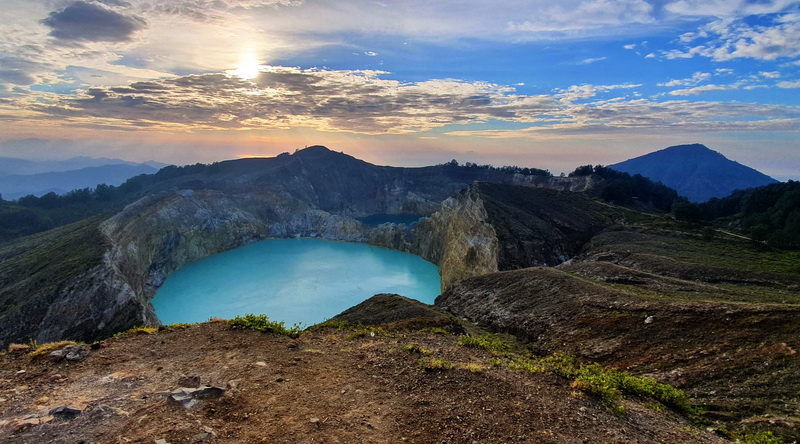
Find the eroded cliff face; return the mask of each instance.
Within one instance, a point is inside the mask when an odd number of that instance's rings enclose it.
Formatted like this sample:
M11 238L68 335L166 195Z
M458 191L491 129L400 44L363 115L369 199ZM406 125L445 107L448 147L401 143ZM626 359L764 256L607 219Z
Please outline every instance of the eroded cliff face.
M435 213L427 220L417 226L417 247L420 253L430 256L433 262L439 265L442 290L446 289L456 282L466 278L493 272L498 270L498 241L494 228L488 223L486 211L480 197L475 191L473 186L455 197L449 198L443 202L440 210Z

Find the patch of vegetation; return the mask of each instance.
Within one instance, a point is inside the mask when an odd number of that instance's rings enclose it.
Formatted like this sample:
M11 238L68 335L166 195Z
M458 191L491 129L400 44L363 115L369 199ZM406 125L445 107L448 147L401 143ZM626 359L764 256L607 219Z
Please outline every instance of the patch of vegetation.
M308 331L316 331L324 329L347 330L351 330L357 328L364 327L359 325L344 321L332 319L329 319L325 321L314 325L308 328Z
M744 190L737 190L727 197L720 199L712 199L705 203L695 204L684 202L673 209L677 219L693 222L705 221L710 222L714 221L728 225L736 225L742 233L756 241L778 248L798 250L800 246L800 182L790 181Z
M420 333L425 333L443 335L449 335L453 334L449 331L443 328L439 327L428 327L420 329L416 331Z
M21 353L30 351L32 348L32 346L28 344L24 344L12 343L8 345L7 350L8 353Z
M49 355L51 352L62 349L67 346L72 345L78 345L78 343L74 341L64 340L66 341L60 341L48 343L37 345L28 354L28 356L34 358Z
M776 436L771 432L767 431L731 431L723 427L721 427L718 431L724 436L736 442L739 442L747 444L786 444L786 441Z
M101 214L114 211L149 193L160 185L190 175L213 169L214 165L198 164L179 167L168 166L153 174L144 174L130 178L119 186L100 184L94 189L87 188L73 190L63 195L51 192L39 197L31 195L25 196L15 201L4 201L0 195L0 243L59 227Z
M171 323L173 324L164 325L160 327L159 326L159 330L173 330L184 329L189 328L197 324L193 323Z
M512 345L497 336L492 334L478 335L465 334L460 337L457 344L464 346L484 349L498 355L502 355L510 351L512 349Z
M470 363L460 364L457 365L457 368L461 369L466 370L472 373L479 373L484 372L487 368L483 365L477 363L471 362Z
M673 208L673 203L679 200L678 192L660 183L655 182L638 174L632 176L627 173L621 172L599 165L593 167L589 164L577 168L569 175L570 177L594 174L603 178L606 182L600 197L607 202L623 205L642 204L668 213Z
M624 395L635 396L656 400L662 404L690 417L696 416L699 412L697 408L693 406L685 392L651 378L634 376L622 371L606 368L596 363L590 363L578 364L573 356L557 354L545 358L512 356L507 368L514 370L522 370L535 373L546 372L552 372L571 380L574 388L598 397L617 413L624 413L624 408L619 403Z
M131 335L150 335L154 334L159 331L159 327L135 326L125 331L117 333L112 337L116 338Z
M6 314L18 309L22 305L49 304L51 297L71 279L102 263L102 257L108 244L106 239L99 230L98 226L102 218L94 218L8 243L0 249L0 308L0 319ZM31 322L40 322L31 318Z
M264 314L257 315L253 314L247 314L243 316L237 316L227 321L228 325L232 328L248 329L279 334L293 338L299 337L303 329L300 324L295 324L291 327L286 327L283 321L273 321L269 320L268 316Z
M422 369L428 372L443 371L450 370L454 368L452 364L441 358L424 357L419 359L419 364Z
M423 348L418 344L416 343L406 345L402 349L410 353L418 353L424 355L432 354L431 353L431 351Z

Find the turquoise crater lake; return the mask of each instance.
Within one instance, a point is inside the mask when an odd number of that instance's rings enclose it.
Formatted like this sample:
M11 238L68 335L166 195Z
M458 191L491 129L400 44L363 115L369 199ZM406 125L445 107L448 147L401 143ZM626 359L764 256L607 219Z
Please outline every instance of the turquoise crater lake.
M168 277L151 302L159 319L165 324L207 321L211 317L230 318L248 313L267 314L271 320L285 321L288 326L298 322L309 325L321 322L379 293L396 293L431 305L440 290L440 278L436 265L410 254L364 244L301 238L267 240L208 257L181 268Z

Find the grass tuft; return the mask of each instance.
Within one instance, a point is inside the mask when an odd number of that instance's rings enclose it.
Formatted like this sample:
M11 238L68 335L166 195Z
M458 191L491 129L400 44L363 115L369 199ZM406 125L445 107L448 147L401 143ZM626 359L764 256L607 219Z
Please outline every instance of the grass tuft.
M489 351L497 355L502 355L510 351L512 347L509 343L494 335L489 334L477 336L469 334L461 336L456 344L468 347L481 348Z
M112 337L117 338L129 335L150 335L154 334L159 331L159 327L136 326L122 332L117 333Z
M414 343L402 347L404 348L402 349L410 353L418 353L424 355L432 354L431 353L431 351L423 348L418 344Z
M263 314L258 315L252 314L247 314L243 316L237 316L227 321L228 325L233 328L249 329L264 332L274 333L294 338L299 337L302 331L302 325L296 324L291 327L286 327L283 321L273 321L269 320L268 316Z
M421 368L427 372L445 371L453 369L453 365L449 363L446 360L439 358L424 357L419 359L419 364Z
M73 341L64 340L66 341L61 341L42 344L43 345L37 345L33 350L28 353L28 356L34 358L48 355L52 352L63 348L70 345L78 345L78 342Z

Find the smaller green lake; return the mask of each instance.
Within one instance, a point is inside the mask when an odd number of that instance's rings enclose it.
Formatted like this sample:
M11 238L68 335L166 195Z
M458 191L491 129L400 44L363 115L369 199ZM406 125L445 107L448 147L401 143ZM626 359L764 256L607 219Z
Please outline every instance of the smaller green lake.
M267 240L208 257L183 267L168 277L151 302L159 319L165 324L207 321L211 317L230 318L248 313L267 314L271 320L283 320L289 325L296 323L311 325L332 317L378 293L396 293L431 305L441 289L437 266L415 255L359 243L339 242L305 238Z

